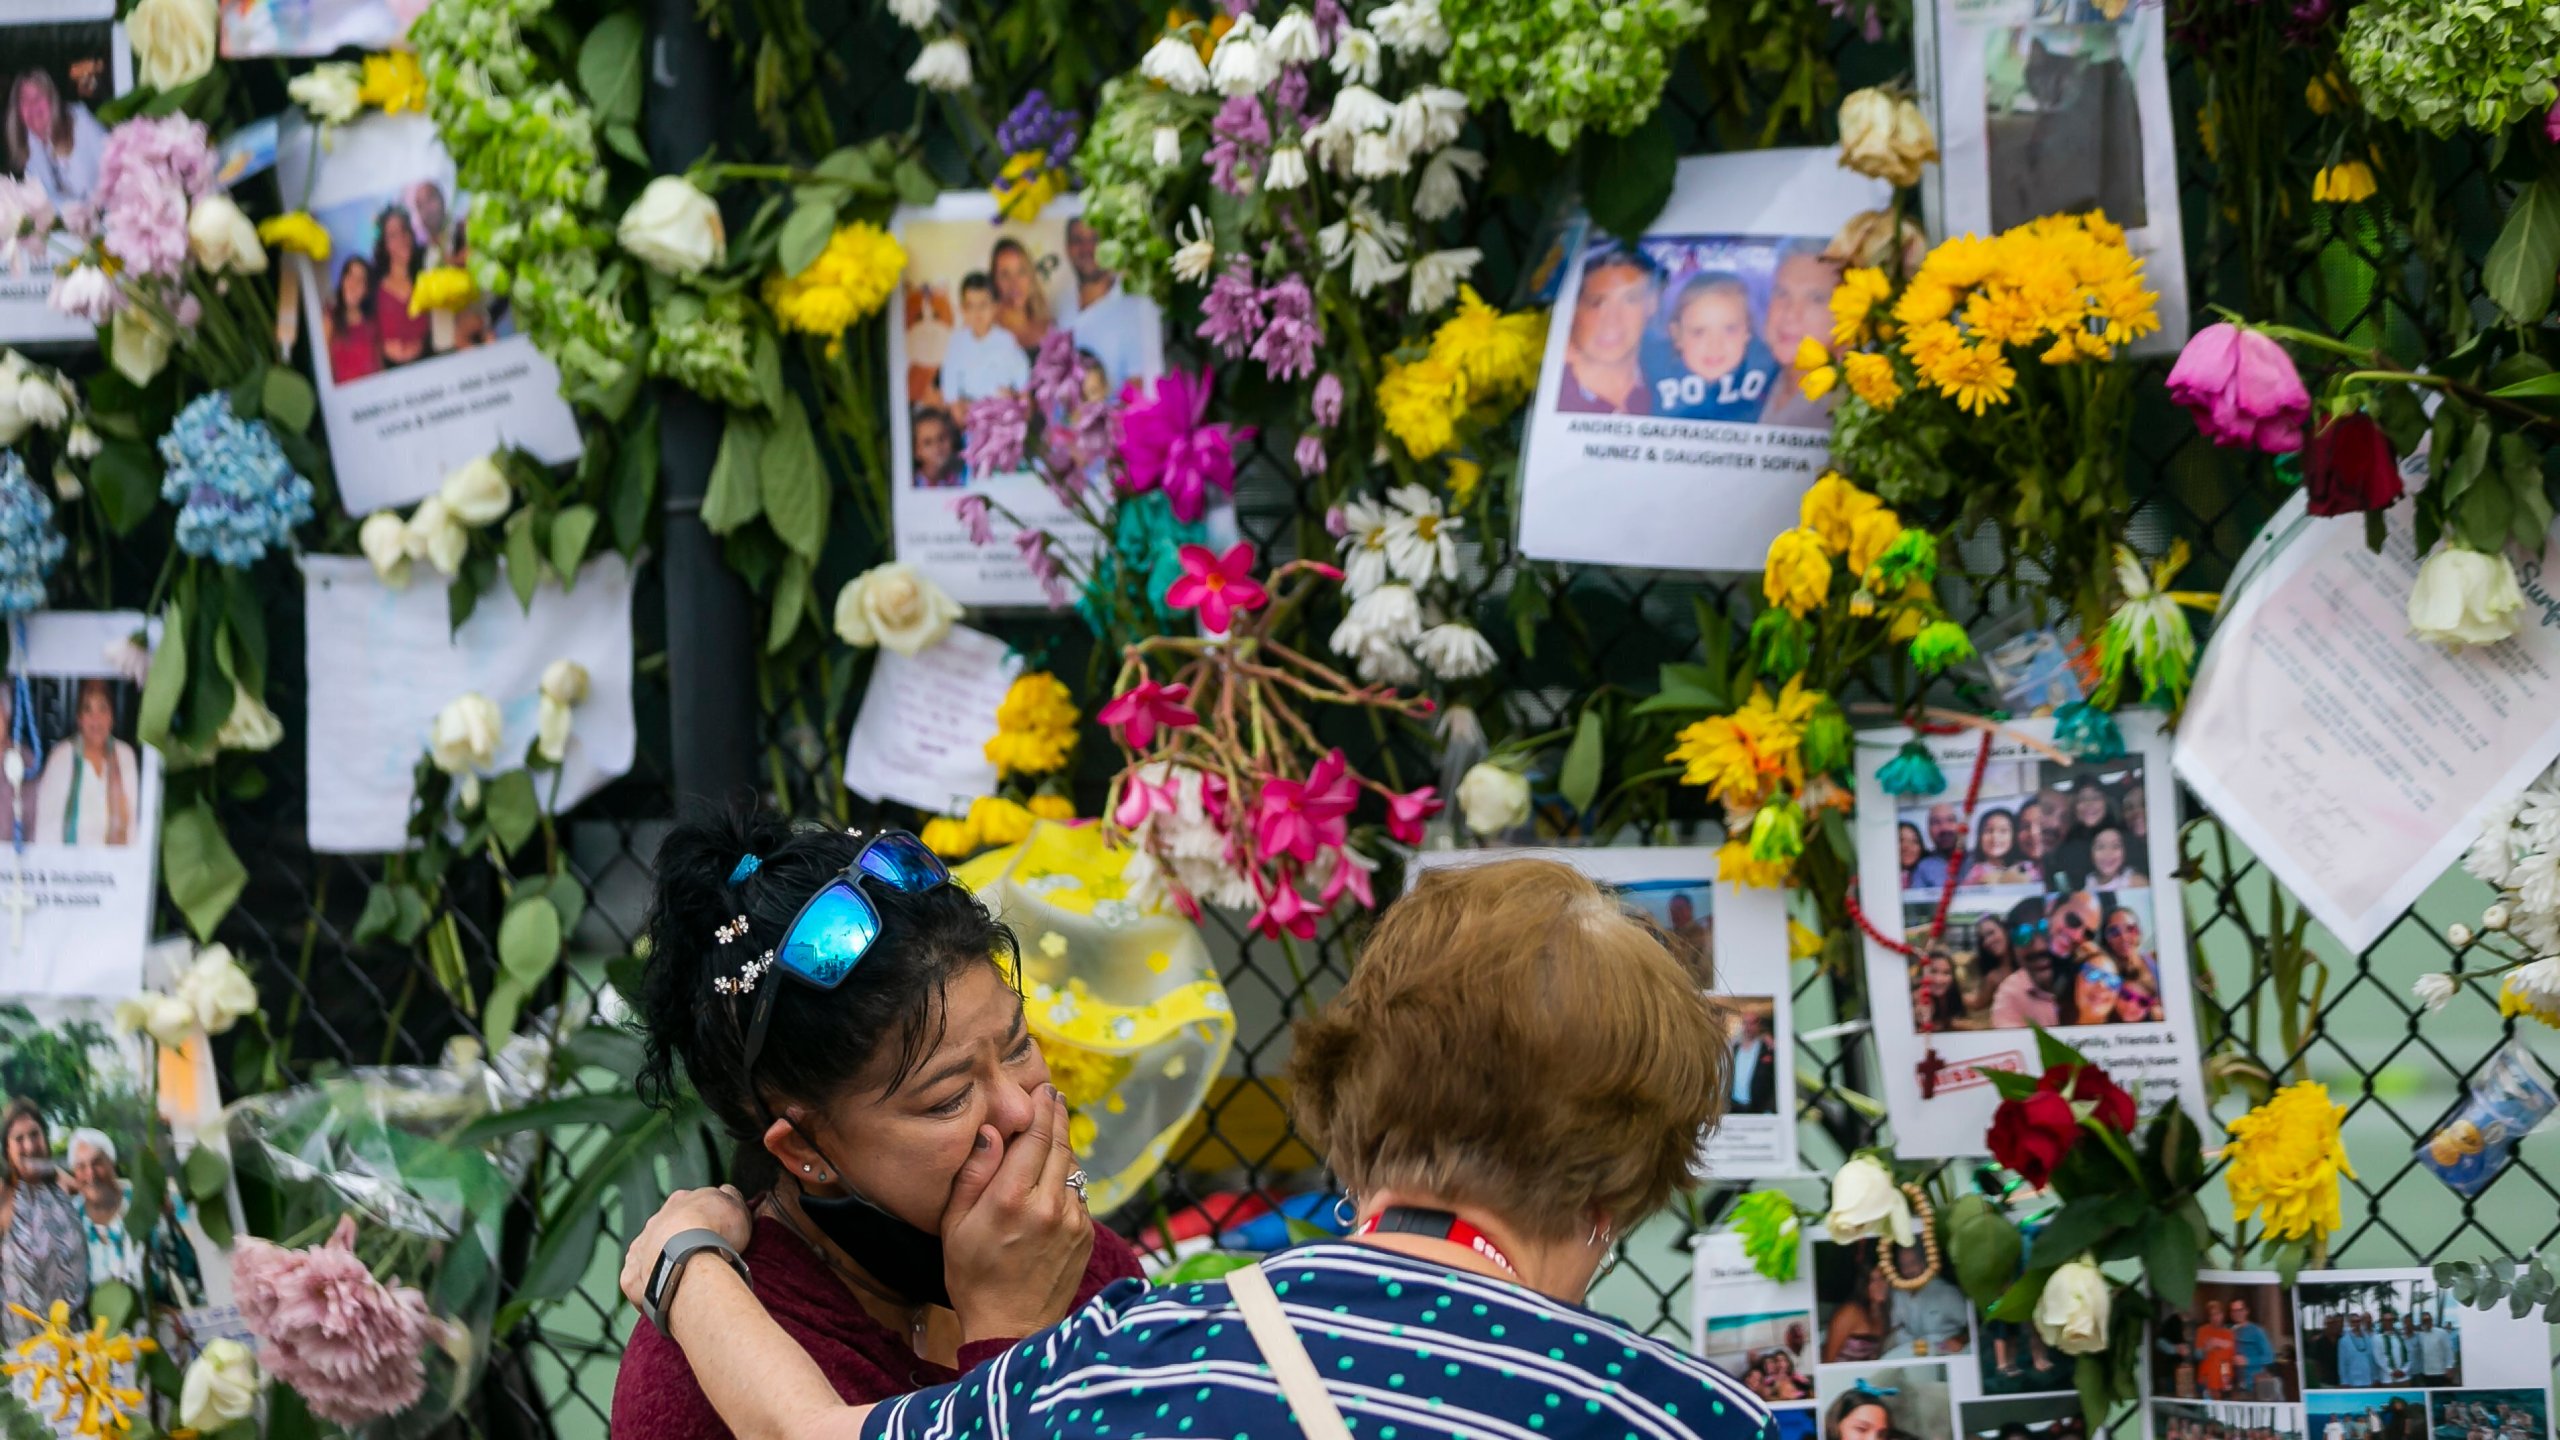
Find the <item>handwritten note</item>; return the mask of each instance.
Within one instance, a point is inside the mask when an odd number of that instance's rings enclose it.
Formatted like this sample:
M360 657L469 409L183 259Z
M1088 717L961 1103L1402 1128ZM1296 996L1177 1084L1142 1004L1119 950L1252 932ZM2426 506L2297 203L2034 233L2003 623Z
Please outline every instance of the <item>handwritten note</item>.
M2217 629L2180 727L2173 758L2179 774L2345 945L2366 948L2471 843L2484 809L2560 756L2560 579L2560 553L2517 564L2528 602L2519 636L2494 646L2444 651L2409 634L2405 605L2419 565L2407 506L2391 511L2383 550L2367 551L2359 524L2316 521L2267 561Z
M1000 638L957 625L940 644L912 657L884 649L879 655L849 741L844 776L846 788L869 799L895 801L937 813L955 813L973 799L993 793L997 775L983 748L996 732L996 710L1022 663Z

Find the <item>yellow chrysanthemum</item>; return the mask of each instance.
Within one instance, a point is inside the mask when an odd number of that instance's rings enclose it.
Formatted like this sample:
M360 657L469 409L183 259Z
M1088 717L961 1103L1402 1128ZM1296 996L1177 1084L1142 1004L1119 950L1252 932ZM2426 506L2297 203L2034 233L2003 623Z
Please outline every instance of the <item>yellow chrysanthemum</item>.
M358 95L361 103L379 108L386 113L424 112L427 94L426 78L416 56L405 50L364 57Z
M430 311L455 311L471 303L478 295L477 287L466 270L453 266L436 266L420 272L413 281L408 310L412 318Z
M925 823L918 835L919 840L937 855L946 859L958 859L973 855L980 847L979 836L973 824L965 817L934 817Z
M1458 370L1472 392L1488 398L1525 395L1535 384L1545 345L1547 313L1543 310L1507 314L1485 302L1470 286L1461 285L1456 312L1435 331L1430 346L1430 356Z
M1801 744L1803 731L1821 697L1820 693L1803 689L1800 679L1791 679L1774 700L1763 687L1756 687L1751 697L1731 714L1708 717L1683 728L1666 758L1685 767L1681 783L1706 788L1715 800L1730 807L1757 806L1779 785L1802 786Z
M1842 358L1843 375L1851 392L1864 402L1878 410L1890 410L1902 396L1903 390L1888 356L1869 352L1850 352Z
M1733 840L1722 845L1717 852L1718 880L1749 888L1774 889L1786 885L1792 870L1792 861L1763 861L1753 858L1748 840Z
M1827 470L1805 494L1800 511L1802 528L1816 533L1825 552L1838 555L1850 549L1852 532L1860 519L1882 508L1882 501L1862 490L1835 471ZM1862 570L1864 566L1853 566L1852 570Z
M55 1395L59 1403L48 1418L57 1426L77 1413L70 1433L93 1437L132 1430L131 1414L144 1406L145 1394L135 1386L119 1383L119 1371L129 1378L139 1357L159 1348L151 1338L111 1332L108 1321L102 1316L86 1331L72 1329L67 1302L57 1298L45 1316L12 1302L8 1309L39 1328L15 1349L15 1358L0 1362L0 1374L27 1381L25 1396L30 1406L41 1407Z
M1067 796L1050 793L1040 793L1032 796L1025 803L1028 810L1037 818L1060 823L1069 823L1076 819L1074 802Z
M1463 457L1452 457L1447 464L1446 484L1451 498L1451 509L1464 510L1470 506L1483 477L1483 469L1480 463Z
M1469 383L1461 368L1433 354L1408 362L1390 362L1377 387L1376 396L1384 425L1415 459L1427 459L1449 450L1456 442L1455 421L1468 405Z
M1853 525L1844 560L1849 572L1863 580L1886 549L1899 537L1904 527L1894 511L1880 507L1858 517Z
M1071 1109L1084 1110L1102 1100L1134 1067L1134 1058L1090 1051L1040 1035L1036 1038L1051 1081Z
M1968 412L1979 415L1992 405L2007 403L2017 376L2000 349L1988 343L1960 348L1929 368L1928 378L1947 396Z
M1862 343L1868 332L1869 320L1874 307L1891 294L1891 282L1878 267L1858 267L1846 271L1830 298L1829 306L1833 322L1832 343L1844 349Z
M997 732L983 747L985 756L1003 776L1047 774L1063 766L1074 749L1080 713L1066 687L1048 672L1028 671L1012 682L996 710Z
M1799 618L1822 603L1827 595L1833 569L1819 535L1811 529L1799 528L1784 532L1771 543L1764 565L1764 594L1769 604L1781 606Z
M991 796L973 799L965 819L983 845L993 847L1015 844L1028 836L1035 817L1025 806L1009 799Z
M2378 189L2370 166L2362 162L2350 160L2320 170L2314 178L2313 197L2316 202L2347 204L2360 202L2373 196Z
M787 330L829 337L828 356L840 353L842 332L879 311L895 290L908 257L902 244L880 227L865 221L836 228L823 252L798 276L776 273L767 277L763 294L778 323Z
M2339 1131L2347 1109L2332 1102L2324 1085L2305 1080L2278 1090L2266 1103L2229 1123L2225 1178L2237 1219L2259 1218L2271 1240L2291 1240L2313 1235L2325 1237L2341 1223L2338 1180L2355 1177Z
M332 252L332 241L327 231L306 211L293 211L273 217L258 224L257 233L262 242L271 247L306 256L316 261L328 261Z

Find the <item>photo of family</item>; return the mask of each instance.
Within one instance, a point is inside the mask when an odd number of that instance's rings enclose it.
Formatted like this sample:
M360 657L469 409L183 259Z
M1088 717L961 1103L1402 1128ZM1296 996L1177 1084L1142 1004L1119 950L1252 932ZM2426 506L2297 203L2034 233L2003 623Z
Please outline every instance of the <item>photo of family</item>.
M1813 1372L1809 1357L1812 1317L1802 1311L1711 1317L1705 1323L1703 1359L1732 1375L1763 1400L1781 1403L1807 1401L1813 1397Z
M2155 1398L2151 1403L2151 1440L2304 1440L2303 1408L2297 1404L2223 1403Z
M2126 47L2134 34L2125 0L2038 0L2035 24L1991 29L1985 36L1984 105L1992 226L2003 230L2047 214L2097 211L2129 230L2147 226L2141 114Z
M1586 250L1553 408L1559 413L1652 415L1665 418L1804 428L1824 428L1832 400L1806 400L1791 362L1804 338L1828 336L1830 295L1840 281L1840 266L1822 257L1828 238L1747 236L1651 235L1634 245L1597 239Z
M2407 1391L2311 1394L2305 1404L2310 1440L2427 1440L2429 1427L2428 1398L2423 1391Z
M1817 1313L1822 1332L1821 1361L1824 1365L1910 1358L1931 1358L1964 1353L1970 1345L1970 1307L1962 1291L1946 1272L1929 1274L1928 1253L1918 1245L1898 1246L1881 1237L1848 1243L1817 1241L1812 1255Z
M2546 1440L2550 1435L2548 1392L2533 1388L2439 1392L2429 1397L2434 1440Z
M314 217L329 233L332 243L319 310L328 379L340 387L442 355L487 344L512 330L505 324L504 303L480 298L456 310L412 311L411 301L418 275L431 268L468 265L467 197L454 192L448 179L423 178L391 190L344 201L315 210ZM279 324L294 313L290 305L279 308Z
M2299 1400L2303 1390L2292 1311L2281 1288L2266 1284L2207 1282L2198 1284L2193 1303L2184 1311L2167 1311L2155 1325L2152 1341L2152 1388L2155 1395L2179 1400L2279 1404Z
M1953 1440L1953 1424L1946 1373L1943 1364L1886 1366L1854 1372L1825 1370L1817 1383L1818 1410L1821 1416L1821 1440Z
M1971 1402L1959 1405L1958 1432L1968 1440L2087 1440L2088 1428L2079 1397L2073 1393L2022 1399L2006 1399Z
M2301 1284L2297 1291L2304 1340L2305 1382L2310 1389L2364 1389L2399 1386L2449 1387L2463 1384L2462 1309L2445 1293L2426 1280L2401 1279Z
M116 94L112 7L101 7L110 18L9 25L0 29L0 72L9 78L4 129L7 177L33 183L57 214L88 206L99 176L107 129L95 112Z
M1076 341L1084 401L1106 400L1130 380L1151 378L1162 370L1162 315L1154 301L1125 291L1117 274L1098 264L1096 233L1080 219L1053 214L1027 221L911 220L902 234L910 259L900 295L912 488L955 490L973 482L963 456L967 416L974 402L1025 390L1039 346L1054 330L1065 329Z

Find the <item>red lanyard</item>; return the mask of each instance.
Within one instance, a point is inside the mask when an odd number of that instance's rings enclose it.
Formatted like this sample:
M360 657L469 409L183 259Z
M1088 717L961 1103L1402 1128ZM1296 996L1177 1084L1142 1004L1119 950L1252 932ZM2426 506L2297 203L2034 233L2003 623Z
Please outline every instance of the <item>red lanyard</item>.
M1396 1206L1386 1208L1362 1223L1355 1233L1362 1235L1381 1232L1423 1235L1467 1246L1516 1278L1518 1272L1498 1245L1475 1225L1451 1212L1421 1208Z

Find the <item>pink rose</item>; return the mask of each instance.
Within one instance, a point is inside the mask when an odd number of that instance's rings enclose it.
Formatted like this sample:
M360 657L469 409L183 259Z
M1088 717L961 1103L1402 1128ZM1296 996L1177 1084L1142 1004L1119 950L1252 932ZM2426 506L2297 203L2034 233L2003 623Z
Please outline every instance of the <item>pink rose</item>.
M2311 400L2289 355L2268 335L2221 322L2201 331L2189 341L2166 380L2172 398L2192 413L2199 428L2219 446L2250 446L2272 455L2300 450Z

